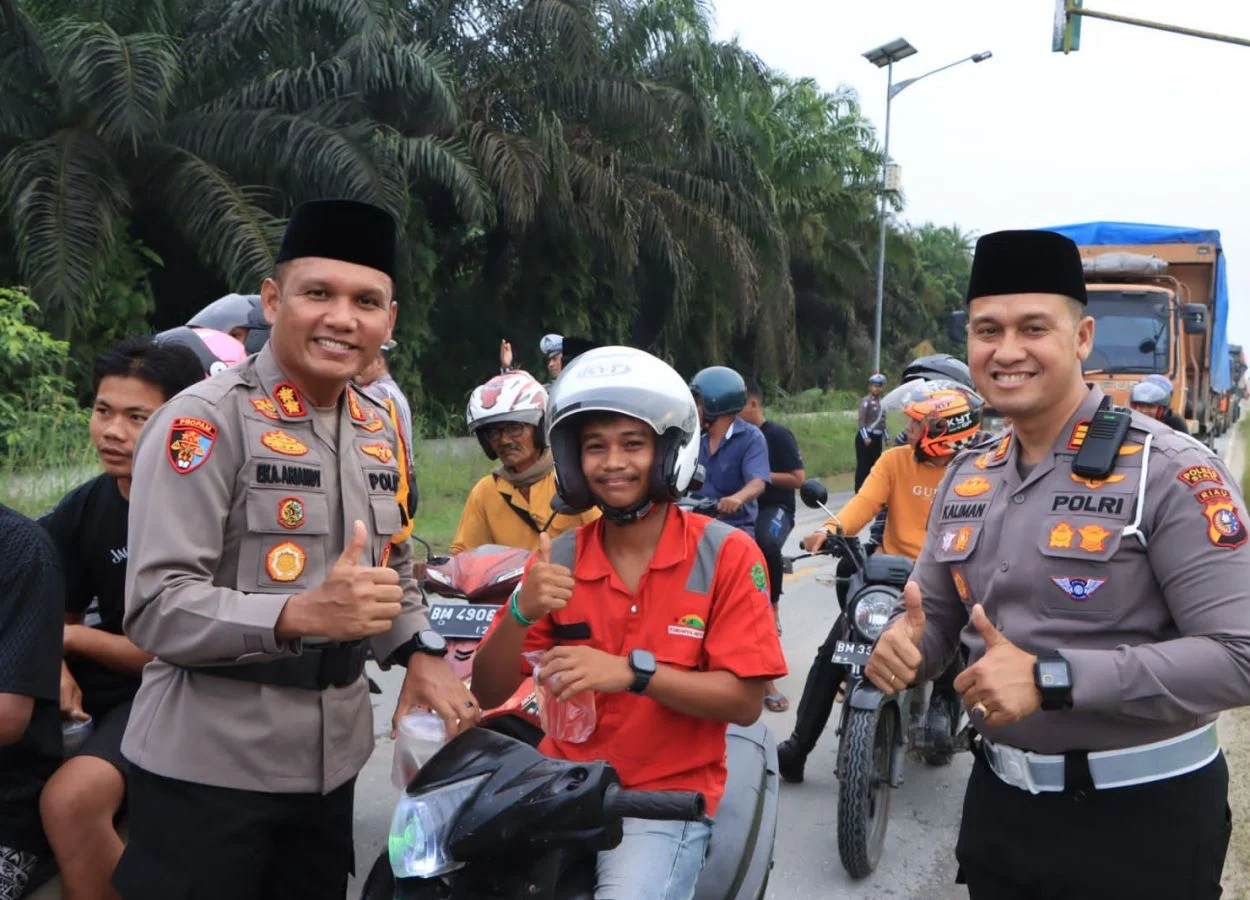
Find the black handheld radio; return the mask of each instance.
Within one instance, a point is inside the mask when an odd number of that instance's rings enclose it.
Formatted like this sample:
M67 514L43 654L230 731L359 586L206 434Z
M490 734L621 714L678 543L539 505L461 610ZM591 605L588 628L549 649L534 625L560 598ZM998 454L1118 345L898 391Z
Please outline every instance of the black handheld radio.
M1111 406L1111 397L1106 396L1093 416L1084 439L1073 462L1072 471L1081 478L1104 479L1112 473L1122 445L1127 435L1132 416L1128 410Z

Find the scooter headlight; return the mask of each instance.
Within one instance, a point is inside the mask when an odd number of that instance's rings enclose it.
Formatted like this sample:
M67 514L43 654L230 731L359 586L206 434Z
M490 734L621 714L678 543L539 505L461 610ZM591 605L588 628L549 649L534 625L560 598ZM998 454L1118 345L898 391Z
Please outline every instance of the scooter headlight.
M388 855L395 878L430 878L455 870L464 864L452 859L447 848L447 842L453 825L460 811L473 797L479 787L490 776L481 775L428 792L415 795L403 794L393 815L388 841Z
M899 599L897 593L876 589L869 589L854 598L851 618L855 628L866 642L875 642L883 631Z

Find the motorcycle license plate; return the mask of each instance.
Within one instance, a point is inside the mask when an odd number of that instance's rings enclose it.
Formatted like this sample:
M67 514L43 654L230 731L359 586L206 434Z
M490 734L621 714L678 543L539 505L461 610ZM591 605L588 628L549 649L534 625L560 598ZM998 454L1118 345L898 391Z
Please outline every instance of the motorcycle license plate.
M839 664L859 666L866 665L871 655L872 648L871 644L841 641L837 641L832 657L832 661Z
M432 603L429 612L431 627L445 639L478 640L484 637L499 607L492 605L481 605L442 603Z

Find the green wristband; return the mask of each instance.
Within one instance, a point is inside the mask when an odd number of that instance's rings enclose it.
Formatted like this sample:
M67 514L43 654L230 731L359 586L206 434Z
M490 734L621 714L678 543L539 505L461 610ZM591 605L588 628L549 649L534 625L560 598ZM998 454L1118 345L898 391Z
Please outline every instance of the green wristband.
M509 603L509 612L518 624L526 628L536 624L536 619L531 620L525 617L521 612L519 608L518 600L521 590L520 584L512 593Z

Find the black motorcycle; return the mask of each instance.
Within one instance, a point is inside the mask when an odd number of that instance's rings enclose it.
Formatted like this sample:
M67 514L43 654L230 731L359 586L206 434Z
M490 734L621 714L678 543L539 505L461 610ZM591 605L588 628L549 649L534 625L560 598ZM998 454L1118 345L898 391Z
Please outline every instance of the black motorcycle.
M837 578L840 586L845 584L847 601L834 627L836 641L832 661L843 667L842 704L837 733L839 740L836 769L839 785L837 823L839 856L844 867L854 879L869 876L879 862L887 828L892 789L902 785L906 752L918 753L929 765L946 765L957 748L960 720L958 707L941 698L930 704L931 684L915 685L888 697L863 675L873 647L900 601L913 565L908 557L865 552L857 539L838 532L830 534L820 551L789 558L787 568L800 559L823 555L845 559L851 574ZM828 491L820 482L809 479L799 490L805 506L822 509L835 521L836 517L826 506Z

